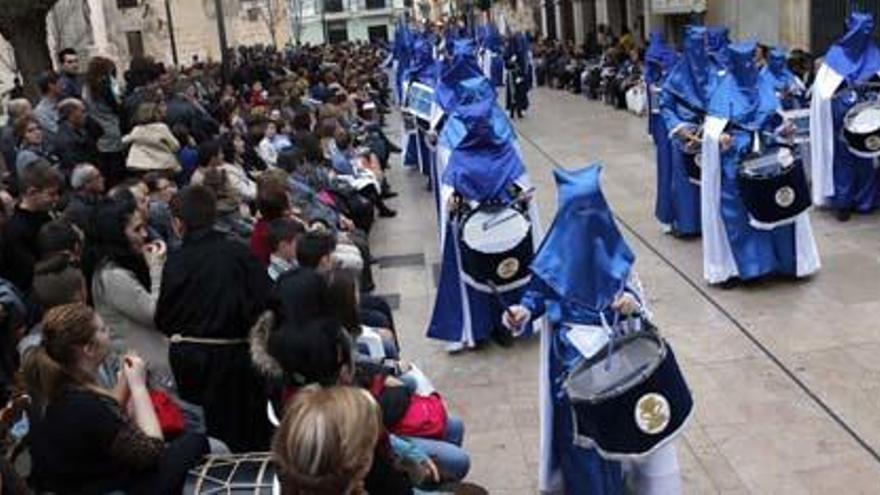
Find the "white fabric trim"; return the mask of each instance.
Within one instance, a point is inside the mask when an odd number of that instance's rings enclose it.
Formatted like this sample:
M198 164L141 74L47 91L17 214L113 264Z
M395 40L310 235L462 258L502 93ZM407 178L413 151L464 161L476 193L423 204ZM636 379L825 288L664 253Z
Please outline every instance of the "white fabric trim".
M798 216L795 225L795 244L796 266L796 276L801 277L810 275L818 271L821 267L821 263L816 242L812 230L810 218L807 211L803 214Z
M710 116L705 119L702 150L701 193L701 212L704 278L711 284L720 283L739 274L721 215L721 157L719 140L728 120Z
M834 195L834 183L833 179L834 161L834 141L835 137L833 126L832 101L835 92L843 80L842 76L829 67L823 64L818 71L812 90L810 110L811 158L812 199L814 204L820 206L826 204L827 198Z

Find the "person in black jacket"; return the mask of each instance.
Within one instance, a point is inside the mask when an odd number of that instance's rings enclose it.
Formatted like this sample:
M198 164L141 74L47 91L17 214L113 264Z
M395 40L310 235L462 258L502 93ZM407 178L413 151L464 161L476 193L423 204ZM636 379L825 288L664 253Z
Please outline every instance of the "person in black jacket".
M69 98L60 102L58 110L60 122L54 143L56 153L60 159L60 165L65 175L69 176L75 166L84 163L98 163L98 152L94 130L89 128L85 105L80 99Z

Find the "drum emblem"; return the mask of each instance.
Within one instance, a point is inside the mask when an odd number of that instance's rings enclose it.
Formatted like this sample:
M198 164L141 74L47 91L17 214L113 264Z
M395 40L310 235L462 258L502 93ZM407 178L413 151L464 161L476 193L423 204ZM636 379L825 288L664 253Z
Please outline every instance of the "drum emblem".
M666 398L657 393L648 393L643 396L637 401L634 412L637 425L641 431L650 435L655 435L663 432L667 427L671 418L670 406Z
M785 186L776 191L775 197L775 201L777 205L783 208L787 208L793 204L796 198L796 194L793 188L789 186Z
M870 135L865 140L865 147L870 151L876 151L880 150L880 136L874 135Z
M496 272L498 276L502 279L507 280L515 276L519 269L520 263L518 259L514 257L510 257L503 260L498 266Z

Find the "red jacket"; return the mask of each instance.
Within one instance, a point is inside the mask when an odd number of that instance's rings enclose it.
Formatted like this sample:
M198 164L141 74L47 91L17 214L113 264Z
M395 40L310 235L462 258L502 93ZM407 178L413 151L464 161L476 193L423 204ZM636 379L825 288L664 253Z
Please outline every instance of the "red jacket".
M269 231L269 227L268 222L264 219L259 219L255 225L250 238L250 249L252 253L264 266L268 267L270 260L272 250L268 239Z

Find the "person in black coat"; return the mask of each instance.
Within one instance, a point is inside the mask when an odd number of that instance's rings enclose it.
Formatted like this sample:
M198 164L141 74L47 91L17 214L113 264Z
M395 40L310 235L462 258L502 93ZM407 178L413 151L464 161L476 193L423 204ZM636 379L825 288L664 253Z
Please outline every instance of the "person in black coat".
M171 338L169 358L181 398L203 408L208 435L222 440L234 452L267 450L271 432L266 412L266 400L263 381L252 365L247 339L251 328L264 308L271 284L265 269L250 253L246 245L235 241L213 228L217 212L216 199L211 191L202 186L190 186L181 191L171 211L183 226L183 243L179 249L170 253L165 265L155 316L156 327Z
M76 165L86 163L94 164L98 163L98 152L96 141L95 130L89 128L85 105L81 100L71 98L62 101L59 105L59 117L60 121L58 131L55 137L54 148L60 159L60 167L68 177Z

